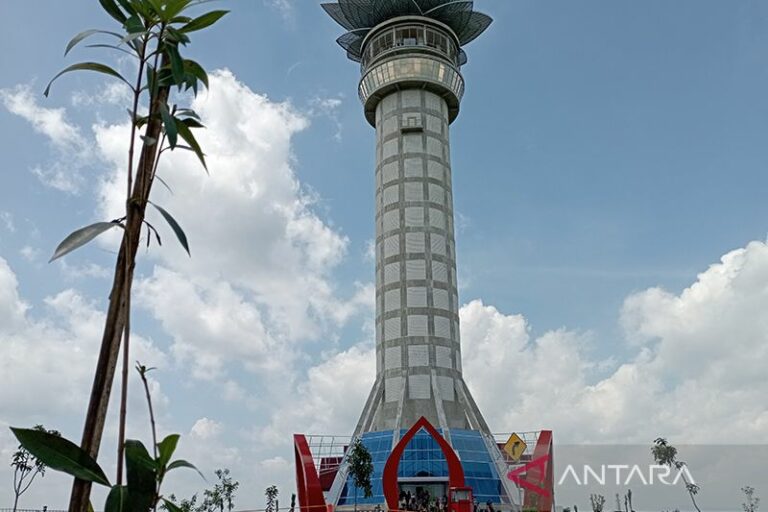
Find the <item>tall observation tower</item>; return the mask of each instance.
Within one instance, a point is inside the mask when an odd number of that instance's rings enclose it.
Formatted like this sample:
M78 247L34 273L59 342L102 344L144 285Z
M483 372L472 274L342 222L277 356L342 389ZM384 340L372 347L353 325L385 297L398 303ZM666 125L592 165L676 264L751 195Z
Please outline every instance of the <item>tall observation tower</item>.
M361 63L360 96L368 122L376 128L376 334L377 378L355 433L409 428L422 416L444 431L454 428L489 431L462 378L450 155L449 125L457 118L465 84L459 68L468 60L462 47L480 35L491 23L491 17L473 10L473 2L442 0L343 0L322 6L347 32L338 39L350 59Z
M354 432L372 454L374 464L373 497L365 498L349 476L345 455L319 458L319 481L309 444L303 435L295 436L298 490L302 512L324 505L343 507L356 503L397 507L400 493L441 498L452 488L466 484L480 503L492 502L500 509L519 510L519 488L506 477L511 463L498 446L463 379L462 370L453 209L450 126L458 116L465 85L460 69L468 60L463 47L483 33L492 22L490 17L474 10L474 1L438 0L339 0L321 6L346 32L337 40L350 59L361 64L361 78L358 91L367 121L376 129L376 140L376 379Z

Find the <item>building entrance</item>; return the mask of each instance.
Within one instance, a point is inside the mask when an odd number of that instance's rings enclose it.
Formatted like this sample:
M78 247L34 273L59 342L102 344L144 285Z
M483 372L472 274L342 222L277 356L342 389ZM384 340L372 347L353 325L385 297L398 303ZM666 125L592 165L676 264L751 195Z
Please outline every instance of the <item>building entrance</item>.
M401 502L407 501L407 497L410 496L411 502L406 504L406 510L420 510L423 508L428 508L430 503L441 500L447 497L448 485L448 480L427 478L422 481L415 479L407 479L407 481L399 481L400 497Z

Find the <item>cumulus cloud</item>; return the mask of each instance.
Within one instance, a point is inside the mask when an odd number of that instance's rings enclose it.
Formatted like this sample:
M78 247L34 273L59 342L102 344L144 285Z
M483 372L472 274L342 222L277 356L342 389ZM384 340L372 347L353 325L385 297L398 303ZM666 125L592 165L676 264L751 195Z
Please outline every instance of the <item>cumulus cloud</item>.
M363 284L349 300L338 298L331 274L346 254L348 239L313 212L314 199L293 174L292 136L308 127L308 119L288 103L275 102L249 89L227 70L211 73L209 91L195 100L193 106L209 128L198 132L199 141L206 152L210 176L205 175L194 155L179 150L160 164L159 174L173 188L173 194L158 187L153 198L169 210L184 226L192 247L192 258L188 258L174 242L153 253L157 267L138 287L141 299L174 338L173 352L182 363L191 365L195 378L217 379L229 363L241 364L251 372L285 370L295 357L295 344L319 339L372 303L373 289ZM104 158L113 164L114 172L101 184L102 218L113 218L121 212L124 175L120 171L125 152L124 141L125 126L101 126L96 133L97 144ZM166 243L174 237L166 228ZM153 225L162 225L162 220L153 218ZM189 319L188 311L199 312Z
M18 279L6 260L0 257L0 372L6 384L0 387L0 454L7 454L15 450L17 444L8 433L7 426L30 426L40 423L59 430L70 439L79 439L79 429L88 399L92 376L100 344L104 315L96 305L76 290L67 289L44 299L42 310L36 310L19 294ZM33 487L26 499L44 503L63 502L66 496L68 483L66 477L55 476L45 478L45 486ZM132 337L132 356L150 366L167 367L167 357L150 341L138 335ZM138 380L133 379L129 406L133 411L128 432L145 432L146 408ZM118 393L114 393L103 445L114 446L116 435L115 420ZM150 380L155 403L161 413L166 410L167 400L156 381ZM10 477L8 464L0 466L0 479L8 481ZM106 468L115 463L108 450L106 460L101 462ZM0 500L7 498L8 488L0 490Z
M768 411L763 397L768 393L768 381L763 377L768 357L768 245L754 241L747 246L731 252L698 276L697 281L678 295L655 287L627 297L619 317L626 337L616 342L634 348L636 356L619 364L605 376L606 363L590 354L588 335L561 330L532 339L525 319L518 315L505 315L477 300L461 309L466 379L494 429L504 431L519 429L554 428L561 441L626 442L648 442L660 434L690 442L708 442L726 430L733 442L765 442L768 438ZM499 408L498 396L505 396L504 406Z
M274 405L286 397L309 396L310 392L302 383L307 371L307 343L339 338L337 330L361 312L373 311L373 286L367 283L356 284L348 297L339 297L333 273L347 252L348 239L314 212L315 195L298 181L293 171L292 138L309 125L312 112L300 112L288 102L276 102L249 89L226 70L210 73L211 89L193 102L208 129L197 133L209 164L210 176L206 175L193 155L180 151L161 162L159 174L174 189L172 194L158 186L152 198L172 212L184 227L192 247L192 259L185 255L159 217L149 218L163 234L163 249L149 251L149 271L137 278L135 305L149 312L171 339L170 353L179 370L206 385L215 385L224 399L238 401L253 410ZM126 125L99 124L93 127L94 149L111 170L97 187L99 198L96 218L118 218L123 208L125 143ZM237 427L208 417L185 429L194 441L189 459L204 460L203 469L215 469L212 464L230 464L233 470L239 468L243 435L253 439L253 427L240 434ZM372 379L374 372L362 372L361 357L355 350L335 355L333 346L317 347L330 351L327 362L333 371L360 372L361 378ZM276 453L271 444L249 451L257 467L284 468L291 456ZM100 275L100 267L75 267L62 263L67 276L78 278ZM78 391L71 396L88 396L85 376ZM98 242L112 246L117 240L108 234ZM355 402L348 402L350 422L357 413ZM164 426L180 428L171 418L160 419ZM310 369L311 381L323 380L317 369ZM100 330L101 318L96 314L90 323ZM333 381L325 381L322 388L330 391ZM330 407L325 427L333 419ZM361 396L367 392L367 384L360 387ZM319 402L312 406L318 411L324 406ZM199 484L187 482L189 489ZM23 319L23 312L14 315Z
M90 378L98 352L105 315L94 304L74 289L68 289L44 299L44 310L35 315L28 303L19 295L17 277L6 261L0 256L0 374L14 385L0 387L0 420L20 422L83 409L89 393ZM151 342L139 336L134 336L135 357L150 365L165 365L165 356ZM51 393L51 385L56 385L57 394Z
M69 121L63 108L48 108L40 106L29 85L19 85L13 88L0 90L0 100L9 111L29 122L35 130L47 138L55 150L57 157L45 166L36 166L31 171L46 185L67 193L78 193L84 184L82 173L86 148L86 140L79 127Z
M270 422L265 428L259 428L255 435L258 442L273 446L289 444L291 440L287 433L298 432L317 434L329 433L334 434L350 434L356 424L375 377L375 352L372 346L355 346L347 350L334 354L321 363L309 369L304 379L297 385L296 392L285 402L287 406L274 412Z

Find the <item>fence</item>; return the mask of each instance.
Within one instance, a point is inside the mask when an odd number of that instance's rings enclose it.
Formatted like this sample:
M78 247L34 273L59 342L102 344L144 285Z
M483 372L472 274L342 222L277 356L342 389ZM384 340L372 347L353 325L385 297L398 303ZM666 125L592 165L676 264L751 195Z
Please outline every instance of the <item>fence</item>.
M41 509L29 509L17 508L15 512L67 512L66 510L52 509L45 507ZM13 508L0 508L0 512L13 512Z

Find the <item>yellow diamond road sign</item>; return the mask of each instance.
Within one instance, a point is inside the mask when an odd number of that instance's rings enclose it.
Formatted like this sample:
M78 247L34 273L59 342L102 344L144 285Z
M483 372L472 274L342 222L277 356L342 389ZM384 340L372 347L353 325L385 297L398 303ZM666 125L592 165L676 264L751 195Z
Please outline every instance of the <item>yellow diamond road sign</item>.
M522 439L517 433L513 433L505 444L503 448L505 452L515 461L519 461L525 451L527 447L526 443Z

